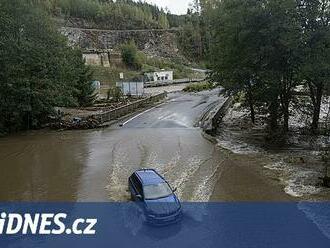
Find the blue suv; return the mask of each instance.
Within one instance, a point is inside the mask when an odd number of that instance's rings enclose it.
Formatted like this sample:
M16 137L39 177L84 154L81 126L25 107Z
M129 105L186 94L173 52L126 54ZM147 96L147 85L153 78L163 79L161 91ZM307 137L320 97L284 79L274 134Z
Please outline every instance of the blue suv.
M181 204L179 200L175 194L176 189L172 190L167 181L154 170L152 169L142 169L144 170L139 170L133 173L129 179L129 188L131 195L132 200L138 202L142 208L144 212L145 217L148 223L156 225L165 225L178 222L180 219L182 212L181 208Z

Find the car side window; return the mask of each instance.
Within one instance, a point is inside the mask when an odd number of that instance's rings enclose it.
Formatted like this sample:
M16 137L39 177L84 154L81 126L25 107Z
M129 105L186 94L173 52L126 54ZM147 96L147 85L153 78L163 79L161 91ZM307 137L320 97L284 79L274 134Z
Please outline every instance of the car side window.
M142 197L143 195L142 185L140 181L138 179L137 186L137 190Z
M137 182L135 174L133 174L131 178L131 181L135 189L136 189Z
M135 173L132 177L132 181L135 188L137 192L137 193L142 195L142 186L140 181L137 177Z

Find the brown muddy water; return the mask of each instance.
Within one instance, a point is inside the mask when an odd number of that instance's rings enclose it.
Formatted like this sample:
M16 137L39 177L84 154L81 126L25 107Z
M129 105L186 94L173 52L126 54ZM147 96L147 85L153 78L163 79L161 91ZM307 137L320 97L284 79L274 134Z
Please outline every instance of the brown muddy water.
M108 129L98 131L58 132L37 132L6 138L0 140L0 153L1 169L0 180L1 184L0 193L0 200L5 201L128 201L130 196L127 191L127 179L135 170L148 167L156 169L170 181L173 187L178 187L178 193L182 199L198 201L208 200L214 186L215 180L213 176L221 160L220 154L216 154L214 145L202 137L200 130L195 129L138 129Z
M126 121L123 127L117 124L109 128L97 130L55 132L57 131L38 131L7 137L0 139L0 201L126 201L130 199L127 190L127 179L135 170L143 168L154 168L167 178L173 187L177 187L179 196L182 200L201 201L208 201L215 185L217 172L223 158L221 152L217 151L213 143L203 138L201 130L194 127L195 122L208 106L220 100L218 92L201 94L186 94L176 93L170 96L167 102L148 111Z
M251 136L248 129L235 128L236 119L229 116L224 122L224 129L218 134L218 146L203 136L202 130L195 127L202 115L213 106L225 101L216 91L193 94L171 93L167 102L125 121L123 126L117 124L109 128L96 130L58 132L54 131L41 131L29 132L0 139L0 201L128 201L127 180L131 173L140 168L154 168L167 178L172 186L177 188L180 199L184 201L247 201L320 200L330 200L330 191L322 187L319 178L325 166L319 161L317 152L307 152L303 149L285 149L269 152L257 142L251 142ZM261 134L259 130L253 130L254 134ZM257 140L263 135L254 135Z
M275 142L271 142L266 138L267 136L263 122L259 118L256 126L250 123L248 112L239 108L231 108L223 121L222 126L218 131L218 135L217 140L220 146L227 149L233 153L232 158L236 158L236 160L244 159L247 161L255 161L251 164L258 165L249 167L254 167L261 171L262 177L267 178L274 182L277 187L279 184L283 192L292 197L293 200L330 200L330 189L323 186L323 182L322 178L325 176L327 164L321 159L324 152L330 149L330 137L325 135L315 136L311 136L292 131L284 137L277 137L279 141Z
M279 182L274 180L274 175L267 175L268 170L262 167L272 163L271 159L263 157L258 154L231 154L204 138L200 129L196 128L133 128L113 129L109 128L104 130L84 131L51 132L41 131L0 139L1 182L0 195L0 201L128 201L127 182L128 178L135 170L143 168L153 168L166 177L172 186L178 188L178 195L182 201L255 201L266 200L276 201L289 200Z

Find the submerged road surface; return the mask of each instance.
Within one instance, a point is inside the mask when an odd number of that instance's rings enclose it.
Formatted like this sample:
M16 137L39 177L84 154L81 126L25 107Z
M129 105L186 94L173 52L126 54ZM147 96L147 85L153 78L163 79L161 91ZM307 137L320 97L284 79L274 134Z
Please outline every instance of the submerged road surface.
M130 199L127 190L127 179L132 172L141 168L152 168L156 169L169 180L173 187L178 187L178 193L182 200L201 201L208 201L216 182L218 170L223 159L220 152L216 150L214 144L203 138L201 130L197 126L200 116L211 107L224 101L216 91L194 94L172 93L166 102L147 110L109 128L100 130L56 132L38 131L0 139L0 179L1 183L0 192L0 200L55 201L125 201Z

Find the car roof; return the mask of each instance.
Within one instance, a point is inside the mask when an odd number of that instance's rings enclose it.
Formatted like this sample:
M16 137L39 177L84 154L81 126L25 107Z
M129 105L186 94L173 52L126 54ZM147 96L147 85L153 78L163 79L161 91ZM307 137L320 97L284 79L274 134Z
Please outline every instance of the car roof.
M160 176L155 170L151 169L142 169L144 170L139 170L135 172L137 176L138 176L141 181L143 185L150 185L162 183L166 182L165 179Z

